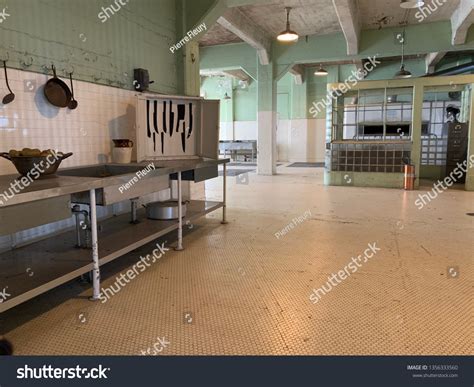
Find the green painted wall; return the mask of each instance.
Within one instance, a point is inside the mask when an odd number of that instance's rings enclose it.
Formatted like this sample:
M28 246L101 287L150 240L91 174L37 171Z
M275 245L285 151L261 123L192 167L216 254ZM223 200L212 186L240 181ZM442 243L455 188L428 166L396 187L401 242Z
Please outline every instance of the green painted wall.
M203 77L201 84L201 95L205 94L205 99L217 99L221 100L220 109L221 122L244 121L255 121L257 118L257 109L256 105L257 91L257 84L253 80L248 87L244 89L240 87L238 81L229 77ZM232 100L224 100L225 92Z
M204 95L205 99L218 99L221 101L220 106L220 118L221 122L233 122L233 109L232 80L228 77L221 77L204 77L201 84L201 95ZM228 100L224 99L226 93L232 99Z
M256 104L257 92L257 83L254 81L251 82L248 88L243 89L238 86L238 82L234 80L234 87L235 89L233 94L234 102L234 121L257 121L257 108Z
M212 6L218 2L217 0L176 0L174 1L183 3L186 10L186 14L182 16L185 18L185 23L187 30L189 30L201 23L201 19L203 19L205 15Z
M58 75L65 75L66 71L74 70L74 78L87 81L129 89L133 89L133 68L140 67L149 69L151 79L156 81L149 89L166 93L176 93L178 89L178 78L182 75L177 71L178 56L182 53L172 54L168 48L177 42L177 35L176 4L175 0L133 0L123 6L107 20L103 24L98 16L103 7L117 6L113 0L14 0L7 3L10 16L0 24L0 59L10 56L9 66L36 72L47 72L44 66L49 67L53 61L58 69Z

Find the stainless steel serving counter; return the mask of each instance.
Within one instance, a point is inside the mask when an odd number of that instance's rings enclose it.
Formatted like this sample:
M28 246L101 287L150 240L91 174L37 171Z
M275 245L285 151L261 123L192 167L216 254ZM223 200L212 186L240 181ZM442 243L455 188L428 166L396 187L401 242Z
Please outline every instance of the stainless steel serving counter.
M64 168L59 170L57 175L36 180L10 197L6 200L2 200L2 194L6 192L10 192L12 185L22 177L17 174L0 176L0 209L4 207L71 194L84 191L94 190L128 182L135 172L128 173L117 176L101 177L65 176L60 174L65 171L72 171L96 166L98 165L87 165L78 167ZM210 167L228 163L230 159L191 159L187 160L147 161L138 163L126 164L117 164L109 163L104 165L121 167L126 166L144 168L152 163L154 164L156 169L151 171L141 178L146 179L171 174Z
M9 298L0 303L0 313L88 272L92 272L93 289L91 300L100 300L100 266L134 250L176 229L178 233L176 250L183 250L183 224L216 210L222 208L222 223L226 225L226 165L230 159L190 159L185 160L151 161L132 164L104 164L60 169L55 176L39 179L28 184L16 193L5 198L1 194L11 190L13 184L17 184L21 177L14 175L0 176L0 211L6 207L88 191L90 214L91 249L87 250L74 248L71 239L75 232L65 232L60 238L58 235L0 254L0 283L8 285L11 290ZM137 176L137 171L146 169L152 162L156 169L147 169L147 173L140 175L140 179L149 179L171 174L177 182L178 220L168 221L154 221L144 218L137 224L128 221L126 214L103 221L108 226L103 230L98 230L97 219L97 192L102 189L126 183ZM192 173L191 180L200 181L217 176L216 167L223 163L223 202L191 201L188 205L188 214L184 218L182 206L182 181L190 171L196 172L196 179ZM26 277L31 264L39 265L35 270L34 281ZM215 168L214 175L207 173L206 168ZM24 282L20 281L21 275L25 278ZM99 250L99 238L101 245Z

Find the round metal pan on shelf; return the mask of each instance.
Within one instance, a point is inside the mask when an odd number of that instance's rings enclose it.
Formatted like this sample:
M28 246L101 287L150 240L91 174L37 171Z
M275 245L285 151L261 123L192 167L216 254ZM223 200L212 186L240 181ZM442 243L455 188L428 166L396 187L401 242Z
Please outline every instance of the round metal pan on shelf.
M179 219L178 210L178 201L171 201L153 202L143 206L146 208L146 214L148 219L157 220L172 220ZM182 217L186 217L187 207L187 202L182 202Z

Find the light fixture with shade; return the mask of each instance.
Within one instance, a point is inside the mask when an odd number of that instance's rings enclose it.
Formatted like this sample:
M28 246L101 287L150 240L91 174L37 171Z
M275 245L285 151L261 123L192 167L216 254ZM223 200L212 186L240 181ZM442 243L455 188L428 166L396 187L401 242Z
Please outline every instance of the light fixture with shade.
M395 75L396 78L401 79L410 78L412 77L412 73L409 71L405 69L405 64L402 64L400 69Z
M401 0L400 7L406 9L412 9L421 7L426 3L422 0Z
M328 75L328 71L323 68L321 63L319 69L315 71L314 75L319 76L326 76Z
M404 30L402 37L402 42L401 40L402 47L401 66L399 71L395 74L395 78L400 79L412 78L412 73L405 68L404 57L405 37L405 32Z
M291 9L291 7L287 7L285 8L287 15L286 30L282 32L278 35L277 40L284 43L293 43L298 41L299 37L299 35L295 32L291 30L290 25L289 16Z
M227 92L226 92L223 98L224 100L228 100L232 99L228 94Z

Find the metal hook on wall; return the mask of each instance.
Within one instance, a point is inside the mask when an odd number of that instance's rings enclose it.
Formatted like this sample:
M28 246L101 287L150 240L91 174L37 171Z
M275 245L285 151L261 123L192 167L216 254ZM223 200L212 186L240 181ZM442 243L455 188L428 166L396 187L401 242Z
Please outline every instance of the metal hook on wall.
M46 64L42 64L44 65L41 65L41 68L45 74L48 74L50 72L51 68L51 66Z
M26 51L25 50L24 57L20 59L20 65L23 67L29 67L33 64L34 58Z
M8 51L4 51L0 56L0 61L5 62L9 60L9 53Z

